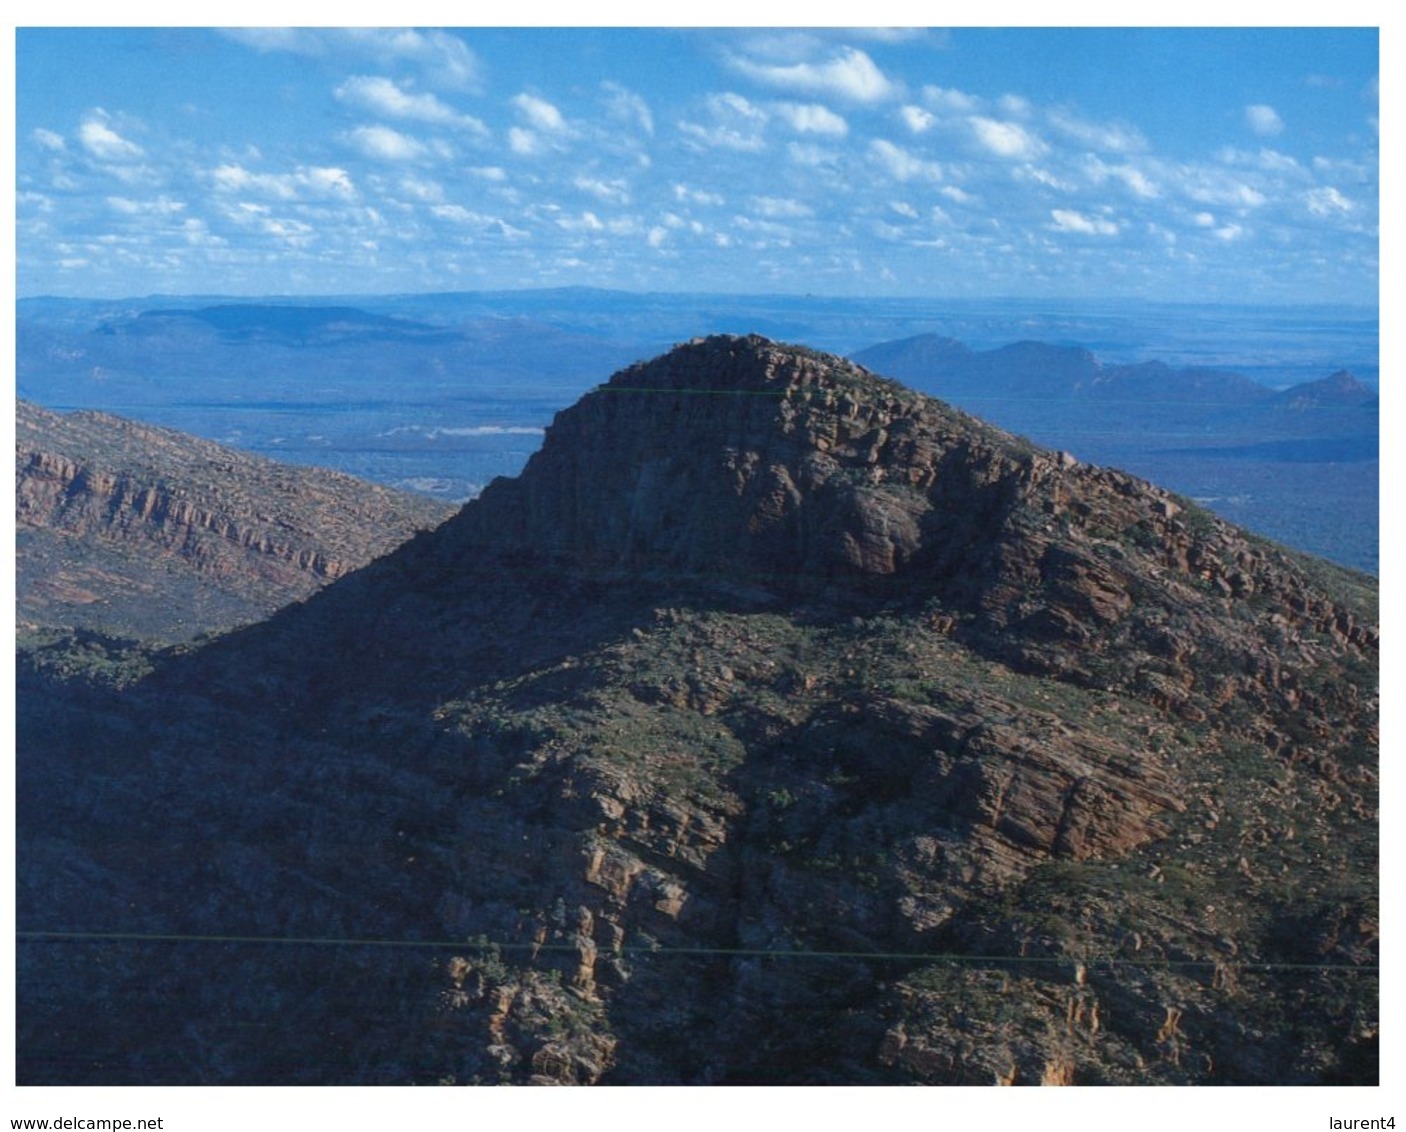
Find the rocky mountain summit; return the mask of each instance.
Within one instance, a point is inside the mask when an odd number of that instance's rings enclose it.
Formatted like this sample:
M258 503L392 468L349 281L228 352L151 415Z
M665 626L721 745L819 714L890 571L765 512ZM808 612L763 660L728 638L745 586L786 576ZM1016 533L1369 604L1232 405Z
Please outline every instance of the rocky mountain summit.
M81 663L40 647L21 657L18 1077L36 1082L689 1083L1323 1083L1377 1080L1377 646L1375 579L1284 551L1136 478L1039 448L840 359L754 337L715 337L625 370L560 414L520 478L496 481L451 520L267 620L199 647L136 658L95 644Z
M196 437L100 413L59 414L20 400L16 420L17 529L19 618L22 625L95 629L118 635L174 640L259 619L386 552L418 531L446 518L450 509L434 501L368 484L331 471L278 464Z

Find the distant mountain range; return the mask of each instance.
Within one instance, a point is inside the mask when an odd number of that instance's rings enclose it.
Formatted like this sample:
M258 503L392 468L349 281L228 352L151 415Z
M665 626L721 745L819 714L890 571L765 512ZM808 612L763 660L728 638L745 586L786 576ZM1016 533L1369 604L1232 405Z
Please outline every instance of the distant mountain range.
M673 295L642 295L569 288L559 291L243 301L171 296L129 301L24 299L18 306L17 369L20 395L53 409L92 408L145 419L290 462L318 464L458 504L496 477L521 471L551 417L621 366L700 333L760 330L778 338L834 344L869 366L1081 460L1124 468L1204 502L1229 519L1357 568L1377 569L1377 434L1375 321L1362 312L1323 309L1303 312L1113 304L1077 306ZM894 330L933 323L959 329L968 337L930 332L898 338Z
M292 307L255 304L231 304L193 309L156 309L142 311L135 320L119 323L105 322L98 332L111 335L130 334L140 337L179 334L191 326L203 326L223 340L235 342L269 340L288 345L313 346L348 342L423 341L428 338L442 343L452 341L456 336L446 330L407 320L377 315L351 307Z
M948 337L921 335L855 352L854 359L1041 443L1071 450L1081 459L1129 470L1205 502L1220 514L1296 546L1368 570L1377 569L1379 402L1377 392L1344 370L1276 392L1235 372L1198 368L1173 368L1159 362L1108 365L1086 349L1027 342L977 352Z
M558 415L520 476L496 480L454 517L262 621L198 644L158 650L91 634L29 641L18 657L16 1075L20 1084L1375 1084L1379 1082L1378 644L1376 579L1283 549L1137 477L1038 446L836 356L753 337L709 336L625 369ZM278 495L306 489L203 448L184 474L232 477L231 524L197 519L217 506L155 502L148 478L93 472L48 476L27 495L53 510L63 496L101 527L183 515L180 539L280 528ZM90 446L117 432L174 467L184 441L85 419ZM160 558L168 524L132 544Z
M1024 341L990 351L974 351L954 339L925 335L880 344L853 354L855 360L880 373L891 374L931 394L962 405L987 404L1007 426L1023 432L1052 432L1062 428L1123 428L1131 437L1147 432L1159 439L1175 430L1194 430L1208 435L1277 432L1288 436L1351 437L1363 441L1364 458L1375 458L1378 427L1377 393L1346 371L1276 392L1236 372L1199 368L1175 369L1157 361L1109 366L1086 349Z

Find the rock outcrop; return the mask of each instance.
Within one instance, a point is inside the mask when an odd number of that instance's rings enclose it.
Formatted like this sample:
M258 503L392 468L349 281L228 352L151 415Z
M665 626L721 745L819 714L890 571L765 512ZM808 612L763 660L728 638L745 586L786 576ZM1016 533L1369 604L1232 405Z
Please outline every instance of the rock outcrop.
M120 634L178 640L260 618L357 568L447 516L449 507L326 470L282 465L188 435L98 413L57 414L22 401L17 408L16 497L21 622L49 627L74 626Z

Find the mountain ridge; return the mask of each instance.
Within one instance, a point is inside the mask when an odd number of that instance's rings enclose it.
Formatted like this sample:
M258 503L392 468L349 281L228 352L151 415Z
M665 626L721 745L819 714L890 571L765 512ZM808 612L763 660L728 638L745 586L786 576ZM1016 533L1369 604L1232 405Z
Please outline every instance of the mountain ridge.
M22 1081L677 1083L1302 1083L1376 1080L1376 580L1290 554L1136 478L1043 450L837 358L752 337L713 337L626 370L558 416L521 478L496 482L450 520L265 622L156 658L148 675L80 688L33 652L21 667L21 928L344 939L335 977L313 951L227 943L218 980L194 951L27 938L20 953ZM373 938L424 948L429 961L355 943ZM270 1003L297 1000L304 1026L280 1026ZM84 817L99 800L116 843ZM130 1000L148 1005L134 1042Z
M280 464L189 435L101 413L58 414L21 400L16 415L17 535L20 622L39 626L99 629L122 636L182 639L257 619L368 562L415 532L448 516L449 509L433 501L367 483L333 471Z

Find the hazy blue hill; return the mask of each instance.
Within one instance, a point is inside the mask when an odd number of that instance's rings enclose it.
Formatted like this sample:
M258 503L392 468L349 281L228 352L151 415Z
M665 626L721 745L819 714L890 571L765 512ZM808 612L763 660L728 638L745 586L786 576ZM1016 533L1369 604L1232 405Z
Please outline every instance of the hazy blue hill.
M1149 404L1175 402L1192 403L1213 410L1259 403L1270 395L1266 387L1239 373L1213 369L1174 369L1161 362L1153 361L1136 365L1104 367L1087 392L1091 397L1137 399Z
M1306 410L1328 406L1347 408L1376 408L1378 399L1374 391L1346 370L1341 370L1318 381L1301 384L1285 390L1270 400L1269 404L1274 407L1295 410Z
M1175 368L1161 361L1145 361L1133 364L1105 364L1091 349L1027 340L986 351L974 351L958 341L937 335L920 335L908 339L875 345L851 356L875 372L889 373L939 397L1023 397L1049 402L1077 398L1108 400L1126 398L1162 403L1170 401L1195 402L1217 406L1252 403L1272 395L1266 387L1239 373L1209 368Z
M214 330L222 339L235 342L265 340L300 346L331 344L353 340L398 341L434 338L448 342L453 336L431 326L348 307L286 307L250 304L213 306L194 310L157 309L143 312L135 319L120 323L103 323L100 333L142 336L177 334L193 324Z

